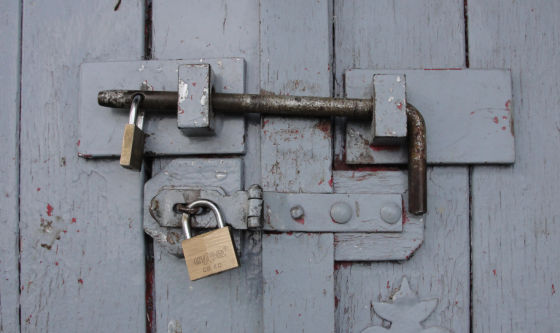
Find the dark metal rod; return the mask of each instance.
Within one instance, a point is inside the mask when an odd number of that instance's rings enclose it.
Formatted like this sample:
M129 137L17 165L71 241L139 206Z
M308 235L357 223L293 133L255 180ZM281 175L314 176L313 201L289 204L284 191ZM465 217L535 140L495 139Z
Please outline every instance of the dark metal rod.
M343 116L351 118L366 119L371 117L374 108L372 99L341 99L321 97L278 96L272 95L230 94L212 93L212 108L219 113L254 113L306 117L331 116ZM416 215L424 214L427 210L427 178L426 155L426 127L421 113L412 105L408 104L407 109L408 144L409 194L409 212ZM164 113L177 112L178 93L166 91L115 90L99 91L98 98L99 105L116 108L129 108L134 96L138 94L143 95L142 108L157 111Z
M407 104L408 160L408 180L409 212L416 215L426 214L427 208L427 171L426 160L427 156L426 147L426 129L423 117L419 111L412 104Z
M218 113L255 113L305 117L315 117L342 116L357 119L366 119L371 117L374 102L370 99L347 99L323 97L311 97L289 96L244 94L233 94L213 93L211 100L213 110ZM98 92L98 103L102 106L117 108L129 108L134 95L139 94L143 96L142 108L151 110L165 112L176 112L178 96L177 92L162 91L109 90Z

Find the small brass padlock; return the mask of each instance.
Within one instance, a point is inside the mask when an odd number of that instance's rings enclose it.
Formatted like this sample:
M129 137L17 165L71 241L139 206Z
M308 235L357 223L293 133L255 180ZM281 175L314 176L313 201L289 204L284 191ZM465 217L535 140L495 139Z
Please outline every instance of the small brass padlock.
M191 215L186 213L182 214L182 226L186 239L182 241L182 247L191 282L192 281L227 270L235 268L239 266L236 252L235 251L229 226L225 226L220 213L216 205L212 202L208 200L198 200L188 204L187 209L191 209L199 207L206 207L213 211L218 225L218 229L192 237L190 226Z
M120 160L120 165L125 168L138 171L141 169L142 165L144 146L144 134L142 130L143 124L143 113L139 114L138 109L142 99L142 95L138 94L133 97L131 105L129 119L129 123L125 125Z

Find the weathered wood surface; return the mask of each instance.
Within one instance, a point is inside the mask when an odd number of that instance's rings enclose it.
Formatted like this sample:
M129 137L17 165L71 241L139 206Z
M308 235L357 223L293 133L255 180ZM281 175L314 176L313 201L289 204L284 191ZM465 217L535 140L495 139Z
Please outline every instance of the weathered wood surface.
M408 275L412 290L418 290L420 298L441 298L436 311L425 321L425 327L440 326L452 329L456 332L469 332L469 300L468 173L466 168L432 168L429 174L428 213L425 218L424 243L409 260L401 263L338 263L336 274L336 295L338 304L335 316L337 332L358 332L368 326L380 324L381 320L370 312L371 302L387 299L393 288L399 286L403 275ZM465 67L465 62L463 1L394 1L386 0L378 1L357 0L353 1L334 1L335 26L334 48L336 69L335 92L337 96L343 95L343 72L352 68L389 69L434 68ZM337 162L344 159L343 138L344 126L338 125L337 130L337 145L335 149Z
M2 120L0 124L0 150L2 154L0 161L0 167L1 172L0 181L2 192L0 196L0 266L0 332L19 332L19 272L18 268L19 256L18 206L19 182L19 101L20 79L19 71L20 61L20 1L2 1L0 5L0 50L2 56L2 62L0 62L0 76L2 80L2 89L0 89L0 104L2 108Z
M468 173L465 167L450 167L448 168L430 168L428 174L428 193L429 203L428 212L425 218L424 242L409 260L398 262L361 263L344 261L335 263L336 332L359 332L365 328L374 325L381 325L381 319L370 310L372 302L386 301L395 288L399 287L403 276L407 276L413 290L417 291L421 299L438 298L439 302L435 311L424 323L424 327L437 326L449 328L456 332L469 332L469 222ZM354 180L350 178L335 183L335 190L339 192L349 187L358 192L367 188L372 191L372 186L366 186L374 181L375 173L356 173ZM377 251L383 251L382 246L392 248L391 243L381 243ZM372 244L377 241L372 238Z
M474 167L472 176L473 312L473 332L557 332L560 325L558 313L560 306L560 259L558 255L560 234L560 187L558 168L560 157L558 148L560 121L558 90L560 86L560 33L560 3L555 1L492 1L468 0L469 52L470 66L476 68L511 68L513 85L512 108L515 120L516 150L516 163L511 167Z
M174 332L262 332L262 293L260 251L261 245L259 233L234 232L235 237L241 245L240 268L198 281L189 282L184 260L170 255L154 242L156 289L156 326L158 332L165 332L168 328ZM174 0L174 1L154 1L153 6L153 59L172 59L210 57L244 57L246 62L246 92L257 93L259 85L259 3L255 0L208 2ZM247 153L244 157L246 171L244 180L246 185L260 183L259 151L260 117L249 117L247 133L245 139L247 146ZM154 163L154 173L159 170L167 163L168 159L156 159ZM198 179L199 183L210 185L217 179L204 181ZM189 180L193 177L185 171L184 179ZM229 186L229 190L241 189L239 185L235 187Z
M21 218L20 222L21 250L21 330L25 332L63 332L96 331L140 332L146 329L145 294L144 250L141 212L142 174L122 169L117 160L85 161L77 157L77 114L79 90L79 65L86 61L141 59L143 52L143 1L124 2L114 11L115 1L58 1L23 3L21 121Z
M334 332L334 285L333 264L334 260L333 233L285 233L283 234L267 234L263 236L262 267L262 273L264 289L263 311L264 333L283 332Z
M263 301L264 332L334 332L333 266L332 257L332 234L294 234L290 235L273 235L263 238L263 275L265 286ZM332 80L331 0L288 1L260 0L260 83L261 93L300 95L331 96ZM302 119L267 116L262 119L261 152L262 187L266 191L291 192L332 192L332 132L330 119ZM284 255L290 250L291 255Z
M262 0L260 4L260 83L261 93L293 95L330 96L332 79L331 2L327 0L311 1L292 0L288 1ZM331 172L332 166L332 132L330 119L304 119L267 116L262 118L261 153L262 186L265 191L290 192L332 192Z
M171 255L159 243L154 242L155 291L156 332L165 332L172 326L178 332L262 332L262 290L260 248L260 234L234 230L233 235L239 255L240 267L223 273L195 281L190 281L184 259ZM153 173L157 178L157 184L177 184L220 186L228 193L242 189L242 176L240 159L198 159L175 160L168 165L169 159L156 159L153 164ZM145 206L144 219L151 218ZM226 175L223 170L228 170ZM209 174L215 174L210 178ZM150 198L145 199L148 203Z

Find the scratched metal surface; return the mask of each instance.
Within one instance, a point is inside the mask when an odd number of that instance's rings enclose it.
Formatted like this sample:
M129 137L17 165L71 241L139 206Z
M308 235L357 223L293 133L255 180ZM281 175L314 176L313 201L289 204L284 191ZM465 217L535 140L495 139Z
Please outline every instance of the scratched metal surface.
M146 316L145 305L144 238L142 228L141 201L143 174L122 169L116 160L86 161L77 157L79 142L77 136L79 81L80 64L87 61L101 61L141 59L143 52L143 1L123 2L118 10L114 10L115 1L60 1L23 3L21 110L21 177L20 198L21 330L25 332L56 332L101 331L136 332L145 331ZM14 304L1 304L12 309Z
M559 327L560 289L560 205L560 187L558 167L560 160L558 145L560 141L560 120L558 91L560 86L560 34L560 3L555 1L484 1L474 0L468 2L469 50L470 66L476 68L511 68L514 98L512 103L515 120L516 150L516 163L510 167L474 167L472 174L473 299L473 331L478 332L557 332Z
M2 89L0 89L0 105L2 105L2 120L0 124L0 150L2 154L0 161L0 168L3 172L0 177L0 182L2 189L0 196L0 247L0 306L0 331L19 332L19 310L17 305L19 301L18 236L18 199L19 183L18 179L19 121L19 74L20 56L19 52L20 40L20 1L5 1L0 3L0 51L3 59L0 63L0 77L2 77Z

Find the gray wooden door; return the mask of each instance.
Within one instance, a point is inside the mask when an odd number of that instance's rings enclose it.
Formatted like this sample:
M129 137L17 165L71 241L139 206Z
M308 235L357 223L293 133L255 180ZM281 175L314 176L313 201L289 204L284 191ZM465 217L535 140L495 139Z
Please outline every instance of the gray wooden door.
M2 140L0 215L0 332L142 332L380 332L387 331L520 332L555 332L559 323L559 223L558 146L560 123L557 92L559 85L559 3L546 1L416 0L289 0L185 1L55 0L51 1L0 1L1 78ZM235 231L234 238L241 252L241 268L190 283L183 260L170 255L143 232L144 184L178 159L192 166L177 174L177 183L200 182L199 168L226 163L233 176L209 178L203 185L219 185L232 192L259 183L265 191L317 193L387 191L405 193L407 172L401 165L346 165L344 119L294 119L247 116L244 153L147 158L145 171L137 173L122 169L116 159L86 159L79 157L78 114L81 64L90 62L214 58L244 57L246 93L328 96L345 96L345 71L356 68L383 69L511 69L513 98L504 105L515 117L516 163L512 166L433 165L428 170L428 211L424 221L423 240L410 256L397 261L346 261L337 256L341 243L353 240L333 233Z

